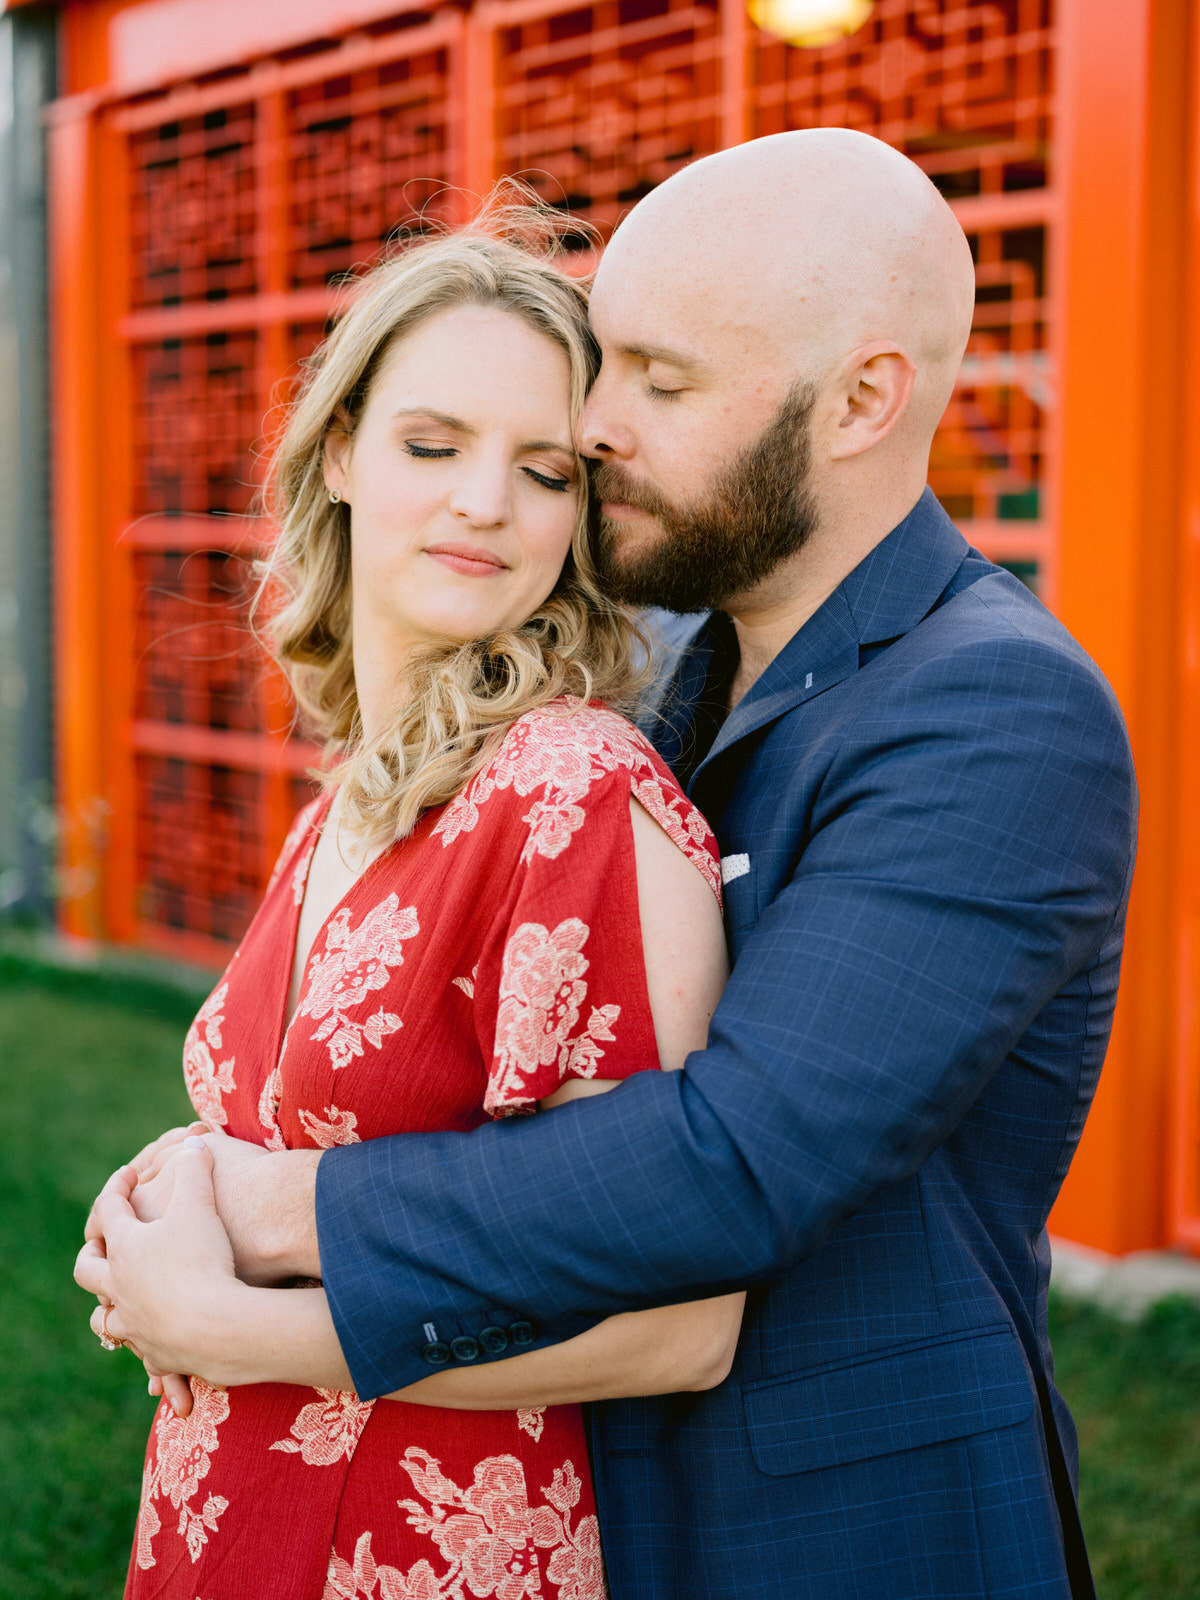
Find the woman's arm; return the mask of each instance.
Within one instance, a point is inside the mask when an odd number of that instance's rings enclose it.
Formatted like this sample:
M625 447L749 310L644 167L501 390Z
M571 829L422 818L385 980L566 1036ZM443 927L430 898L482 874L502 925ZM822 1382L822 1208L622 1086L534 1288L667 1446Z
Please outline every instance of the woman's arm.
M440 1372L386 1397L391 1400L469 1410L512 1409L713 1388L728 1375L739 1334L744 1295L735 1295L611 1317L571 1340L476 1367L458 1367ZM311 1387L350 1389L353 1384L335 1335L323 1291L263 1289L237 1284L218 1306L210 1301L203 1310L210 1332L201 1335L208 1359L198 1364L200 1377L225 1386L259 1382L289 1382Z

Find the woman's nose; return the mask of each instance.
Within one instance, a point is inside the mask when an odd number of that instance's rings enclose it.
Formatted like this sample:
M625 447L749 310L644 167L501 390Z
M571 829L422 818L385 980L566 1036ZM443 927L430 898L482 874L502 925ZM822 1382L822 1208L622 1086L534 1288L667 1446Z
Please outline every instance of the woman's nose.
M484 528L501 526L511 519L511 488L508 470L481 464L473 470L465 471L450 496L449 507L452 513L476 527Z

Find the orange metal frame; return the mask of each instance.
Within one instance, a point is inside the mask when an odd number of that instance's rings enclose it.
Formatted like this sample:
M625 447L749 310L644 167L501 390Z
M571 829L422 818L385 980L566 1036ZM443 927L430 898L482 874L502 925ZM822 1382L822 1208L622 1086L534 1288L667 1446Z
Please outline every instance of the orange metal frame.
M847 123L879 134L921 161L954 204L977 254L980 307L964 373L934 450L933 485L977 544L1027 573L1109 674L1130 720L1144 791L1143 837L1122 1002L1101 1094L1054 1221L1061 1233L1116 1251L1173 1240L1200 1248L1200 1034L1194 995L1200 957L1200 750L1200 418L1170 379L1200 348L1198 255L1196 43L1189 0L881 0L859 34L815 52L760 35L737 0L496 0L429 11L402 0L302 0L273 12L278 35L264 43L262 14L224 0L182 0L145 9L125 0L63 0L66 94L51 118L62 925L69 934L133 943L213 964L252 905L300 790L308 751L286 736L289 709L279 681L232 645L245 618L228 576L267 536L250 512L257 423L339 304L338 279L427 203L436 216L462 217L498 174L517 171L607 232L638 195L695 155L784 127Z

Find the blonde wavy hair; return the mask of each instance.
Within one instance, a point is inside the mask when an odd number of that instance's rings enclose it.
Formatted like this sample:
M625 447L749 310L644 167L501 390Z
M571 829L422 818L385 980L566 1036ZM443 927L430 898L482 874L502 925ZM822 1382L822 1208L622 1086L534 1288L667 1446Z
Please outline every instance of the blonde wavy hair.
M306 365L299 394L289 408L267 472L264 505L279 531L269 556L260 566L254 614L270 618L260 632L291 683L303 720L327 745L321 783L342 789L343 818L360 841L377 847L409 834L422 812L451 799L489 759L516 718L561 696L601 700L619 710L632 710L649 675L648 648L631 611L611 601L599 587L591 554L585 472L570 552L554 591L525 623L472 641L428 645L416 654L389 726L369 741L363 732L353 670L350 506L331 503L322 472L327 435L339 428L353 434L380 368L393 345L438 311L455 306L497 307L517 316L563 349L569 360L571 422L575 427L599 360L587 320L587 288L554 265L566 230L562 218L542 207L512 203L510 186L464 229L410 246L362 276L353 303Z

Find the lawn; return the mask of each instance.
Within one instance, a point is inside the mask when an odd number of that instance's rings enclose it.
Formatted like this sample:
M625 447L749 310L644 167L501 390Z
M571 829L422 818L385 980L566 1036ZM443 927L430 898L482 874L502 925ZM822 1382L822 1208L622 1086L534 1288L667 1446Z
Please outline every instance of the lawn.
M71 1268L89 1201L112 1169L145 1140L188 1115L179 1068L181 1039L199 998L149 981L67 972L0 953L0 1057L7 1089L6 1134L0 1166L0 1250L6 1266L0 1286L6 1381L0 1389L0 1497L8 1529L0 1548L0 1600L116 1600L121 1592L136 1502L142 1450L153 1406L132 1356L104 1354L87 1326L88 1300L71 1282ZM1081 1425L1084 1516L1102 1600L1200 1600L1200 1308L1176 1303L1161 1307L1138 1327L1125 1326L1088 1307L1058 1303L1053 1314L1059 1381Z

